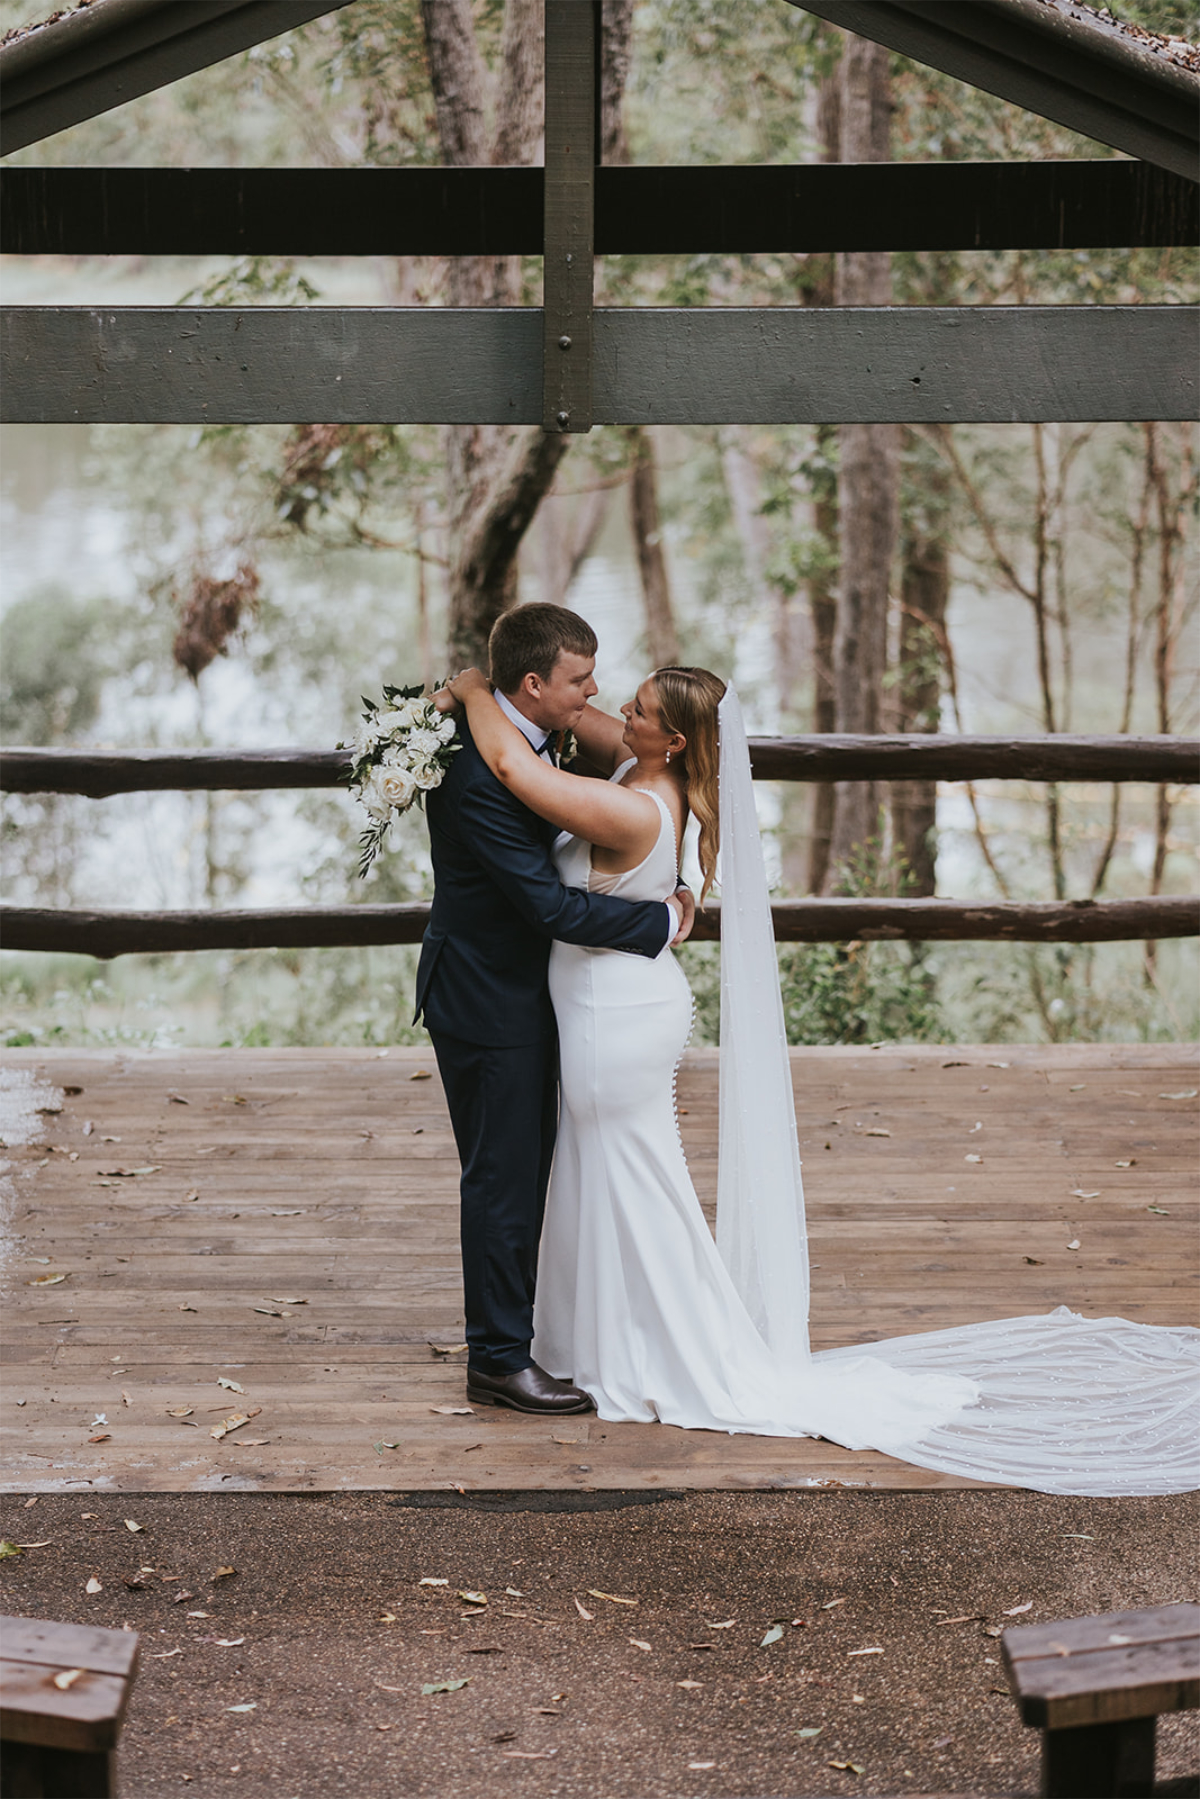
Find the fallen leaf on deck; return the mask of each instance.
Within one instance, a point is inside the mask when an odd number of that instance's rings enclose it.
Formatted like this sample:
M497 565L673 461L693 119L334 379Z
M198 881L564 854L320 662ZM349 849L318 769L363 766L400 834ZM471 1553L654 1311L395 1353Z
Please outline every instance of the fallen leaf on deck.
M219 1096L221 1100L239 1104L246 1104L247 1102L244 1096L237 1094L226 1094Z
M782 1626L776 1624L769 1629L762 1640L759 1646L762 1647L768 1646L782 1639L784 1632Z
M244 1394L245 1390L241 1383L224 1377L219 1377L217 1383L218 1387L224 1389L235 1392Z
M281 1305L294 1306L304 1305L308 1303L307 1299L301 1298L292 1298L280 1296L262 1296L273 1303Z
M47 1286L61 1283L69 1277L67 1273L58 1273L49 1275L36 1276L27 1283L32 1286Z
M1031 1610L1034 1602L1029 1601L1004 1611L1003 1615L1010 1617L1024 1614Z
M1182 1100L1196 1098L1199 1090L1193 1089L1173 1092L1161 1092L1158 1097L1169 1100Z
M698 1690L702 1688L704 1684L690 1679L686 1679L675 1683L677 1687L687 1690Z
M1044 1265L1043 1260L1027 1256L1026 1255L1023 1259L1027 1265L1036 1266Z
M593 1621L595 1615L585 1607L576 1596L574 1602L577 1611L581 1618L587 1621Z
M110 1440L110 1433L105 1432L90 1436L87 1440L89 1444L98 1444Z
M85 1670L81 1668L74 1668L56 1674L53 1678L53 1685L60 1690L67 1690L80 1678L84 1675Z
M210 1429L210 1436L214 1439L220 1440L231 1432L240 1428L250 1421L250 1416L246 1414L233 1414Z
M1166 1216L1171 1215L1167 1209L1156 1205L1151 1205L1146 1208L1148 1212Z
M198 1309L192 1305L184 1303L177 1308L182 1312L196 1313Z
M136 1533L143 1532L147 1527L131 1519L125 1519L124 1522L127 1529L132 1533Z
M183 1105L187 1105L191 1102L182 1095L172 1093L168 1093L167 1098L168 1102Z
M190 1405L176 1408L167 1408L167 1415L171 1416L178 1419L188 1417L192 1415L194 1409Z
M24 1552L20 1546L6 1539L0 1539L0 1560L18 1557Z
M1136 1158L1132 1158L1128 1160L1121 1160L1114 1163L1114 1167L1118 1169L1129 1169L1136 1165Z
M587 1589L589 1596L629 1606L635 1606L640 1602L635 1598L622 1597L594 1589Z
M90 1136L94 1131L94 1122L90 1120L85 1120L81 1128L82 1132L85 1136Z
M456 1590L456 1596L470 1604L478 1606L484 1606L488 1603L487 1598L483 1593L469 1590Z
M431 1073L425 1070L418 1070L409 1076L410 1081L417 1081L428 1080L432 1078Z
M880 1654L884 1652L882 1647L878 1646L862 1648L852 1651L848 1651L847 1655L851 1657Z
M215 1580L235 1575L237 1571L233 1566L219 1566L215 1571L211 1579Z
M225 1708L229 1713L248 1713L257 1708L257 1702L251 1702L249 1703L236 1705Z
M450 1585L448 1579L429 1577L422 1577L417 1584L421 1586L441 1587Z
M441 1345L430 1343L429 1346L434 1354L447 1356L466 1352L468 1347L466 1343L451 1345Z
M377 1454L381 1454L386 1450L396 1449L400 1446L398 1441L379 1440L372 1445Z
M469 1406L451 1406L444 1405L428 1407L432 1413L455 1416L466 1415L474 1416L474 1409Z
M1072 1251L1078 1251L1081 1247L1081 1240L1074 1238L1067 1243L1066 1247Z
M264 1307L255 1307L251 1309L256 1313L277 1318L285 1317L285 1314L276 1309Z
M186 1202L197 1201L200 1197L200 1190L193 1188L186 1193L184 1197Z
M87 1580L85 1591L89 1594L93 1595L99 1593L103 1590L102 1584L97 1577L93 1576Z
M123 1404L130 1407L133 1403L132 1397L126 1390L122 1390L121 1396Z
M228 1647L239 1646L245 1643L246 1638L242 1636L235 1639L215 1639L216 1646Z
M634 1646L645 1652L651 1652L652 1647L649 1642L641 1639L636 1639L631 1637L627 1640Z
M1089 1190L1076 1189L1071 1191L1071 1196L1089 1200L1100 1196L1100 1190L1089 1191Z
M268 1215L274 1217L290 1217L304 1215L304 1209L276 1210L272 1209Z
M878 1127L871 1127L866 1130L864 1135L871 1137L890 1138L892 1134L890 1130Z
M964 1157L964 1161L971 1164L978 1164L982 1163L983 1159L982 1155L975 1153L969 1153Z
M453 1692L460 1690L469 1684L469 1677L463 1677L455 1680L423 1684L421 1690L422 1695L430 1695ZM384 1690L401 1690L385 1688ZM382 1685L378 1681L376 1685Z

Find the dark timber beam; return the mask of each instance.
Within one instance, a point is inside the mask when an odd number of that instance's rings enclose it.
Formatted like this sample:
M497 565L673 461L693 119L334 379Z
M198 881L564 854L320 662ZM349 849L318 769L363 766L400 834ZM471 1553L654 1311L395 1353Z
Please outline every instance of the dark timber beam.
M594 418L597 423L980 422L1191 419L1196 409L1196 312L1186 307L1027 307L851 309L771 308L598 310L594 316ZM367 422L539 424L543 417L543 323L540 309L315 308L44 308L10 308L0 321L1 415L6 422L230 423Z
M1082 14L1053 0L789 0L832 23L1014 103L1084 135L1195 181L1200 157L1200 79L1091 12Z
M1169 736L1084 736L1060 734L1035 738L1018 738L917 734L888 736L818 735L750 739L752 774L759 780L812 782L846 780L932 779L948 782L993 779L1045 782L1100 781L1193 784L1200 782L1200 740ZM100 798L126 792L335 788L345 783L351 762L348 753L336 750L176 751L119 752L23 748L0 750L0 790L16 793L71 793Z
M549 432L586 433L592 428L595 139L596 90L598 73L599 0L545 0L545 148L543 262L543 384L541 424Z
M1148 164L1114 159L1075 162L662 167L598 167L595 171L595 251L600 254L795 253L877 250L913 251L1166 246L1200 243L1200 187ZM544 180L541 168L250 169L30 168L0 169L0 249L3 253L93 255L501 255L542 253Z
M6 949L83 954L105 959L131 953L410 944L420 942L430 916L427 904L413 904L199 912L77 911L0 906L0 924ZM1172 896L1128 900L1007 903L931 900L806 899L778 902L771 907L775 940L809 942L863 940L1076 942L1167 939L1200 934L1200 898ZM697 914L692 940L719 940L721 906L713 903Z
M0 50L0 154L6 155L348 4L350 0L93 0L89 7L37 28Z

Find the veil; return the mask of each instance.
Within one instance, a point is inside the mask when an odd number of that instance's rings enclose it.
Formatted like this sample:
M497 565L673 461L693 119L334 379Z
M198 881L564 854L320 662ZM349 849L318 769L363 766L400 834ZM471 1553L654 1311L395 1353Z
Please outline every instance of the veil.
M1056 1493L1106 1496L1190 1491L1200 1484L1200 1331L1190 1327L1153 1327L1118 1318L1088 1319L1061 1307L1045 1315L986 1322L811 1354L808 1339L809 1279L804 1203L790 1067L770 910L742 708L732 684L718 707L721 912L721 1017L717 1245L720 1256L781 1378L831 1384L842 1407L860 1402L863 1418L878 1417L878 1400L889 1379L930 1384L957 1377L975 1392L974 1402L951 1404L941 1419L916 1425L905 1440L881 1424L875 1445L904 1461L962 1476Z

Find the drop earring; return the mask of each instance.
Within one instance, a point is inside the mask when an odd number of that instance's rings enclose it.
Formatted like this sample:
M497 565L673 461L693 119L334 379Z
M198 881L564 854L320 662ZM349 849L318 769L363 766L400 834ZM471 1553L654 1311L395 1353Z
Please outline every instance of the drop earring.
M665 761L668 766L671 759L671 752L668 750L665 755Z

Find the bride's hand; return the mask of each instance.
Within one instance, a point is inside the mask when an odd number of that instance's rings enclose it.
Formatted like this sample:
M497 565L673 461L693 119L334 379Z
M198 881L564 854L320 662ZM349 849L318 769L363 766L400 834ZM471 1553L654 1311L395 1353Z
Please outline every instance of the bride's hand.
M449 690L459 703L464 703L469 693L482 691L489 694L492 690L491 685L486 676L476 667L468 667L455 676L449 684Z

